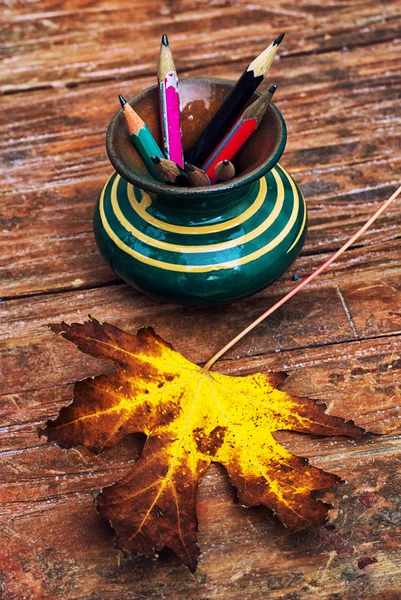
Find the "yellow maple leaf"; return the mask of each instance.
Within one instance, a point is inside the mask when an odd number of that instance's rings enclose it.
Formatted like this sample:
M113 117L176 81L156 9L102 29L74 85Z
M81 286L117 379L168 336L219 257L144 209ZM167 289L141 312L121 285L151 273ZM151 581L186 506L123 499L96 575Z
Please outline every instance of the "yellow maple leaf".
M224 465L243 505L248 506L264 505L272 509L286 526L299 528L324 522L329 507L312 497L311 491L333 486L339 482L338 477L311 466L306 459L293 456L274 439L273 431L287 430L324 435L348 435L359 437L363 430L340 418L326 415L322 406L307 398L297 398L276 388L277 376L259 373L241 377L234 377L208 371L186 359L149 328L141 328L135 337L109 324L92 319L84 324L52 325L52 330L78 345L81 350L97 357L112 359L116 366L116 373L87 379L76 383L73 404L61 410L57 420L48 423L45 432L48 438L63 447L83 445L95 452L114 445L127 434L141 432L148 436L141 455L130 473L121 481L104 489L97 497L98 508L103 516L110 520L118 535L119 546L123 549L149 554L166 546L172 549L190 569L195 570L199 550L196 543L197 523L195 505L197 486L202 475L213 461Z

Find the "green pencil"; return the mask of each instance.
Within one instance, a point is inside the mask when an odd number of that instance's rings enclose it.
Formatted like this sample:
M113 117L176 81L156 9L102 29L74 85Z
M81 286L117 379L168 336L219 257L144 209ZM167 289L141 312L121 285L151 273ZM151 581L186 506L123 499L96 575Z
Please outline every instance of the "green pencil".
M153 155L164 159L164 156L146 124L124 98L121 94L118 95L126 121L131 140L145 163L152 177L158 181L162 181L161 177L155 167L151 159Z

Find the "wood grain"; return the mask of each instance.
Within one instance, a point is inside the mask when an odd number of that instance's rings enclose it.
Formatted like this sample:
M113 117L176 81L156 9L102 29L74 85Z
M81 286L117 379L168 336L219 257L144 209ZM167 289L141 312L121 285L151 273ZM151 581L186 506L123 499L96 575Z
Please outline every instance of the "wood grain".
M144 440L129 436L116 448L96 456L82 448L66 452L38 437L38 429L72 399L73 381L111 370L111 364L88 357L47 329L48 322L83 321L89 313L130 331L148 324L191 359L202 364L230 338L295 285L291 276L306 277L351 235L399 185L401 159L400 58L401 7L398 1L346 0L275 2L232 0L151 0L147 1L37 0L29 3L5 2L1 14L2 36L0 86L2 110L0 149L0 348L0 597L5 600L160 600L168 598L254 600L399 600L401 585L401 487L399 463L401 452L401 201L397 201L364 238L308 288L250 334L215 366L224 373L242 374L258 371L287 371L286 390L325 402L329 413L353 419L369 433L360 441L276 432L277 439L292 452L309 458L312 464L338 474L347 482L319 495L334 506L328 526L297 533L285 530L268 510L239 507L224 470L214 464L202 481L197 500L202 557L198 571L193 576L166 550L158 560L124 556L113 548L113 530L96 512L91 493L121 478L135 461ZM167 31L181 77L208 75L234 79L257 53L280 31L288 32L264 89L275 81L280 85L275 100L286 119L289 135L282 162L302 187L309 207L309 236L300 259L277 283L251 298L221 309L186 309L156 302L127 287L106 265L96 249L91 225L94 202L111 168L103 145L107 125L118 106L117 92L130 96L154 83L160 35Z

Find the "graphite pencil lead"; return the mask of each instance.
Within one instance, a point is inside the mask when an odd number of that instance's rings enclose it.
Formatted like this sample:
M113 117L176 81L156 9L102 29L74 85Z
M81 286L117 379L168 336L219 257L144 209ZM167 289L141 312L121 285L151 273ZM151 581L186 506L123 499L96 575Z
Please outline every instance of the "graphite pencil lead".
M228 166L230 163L231 162L227 159L224 159L222 162L224 166Z
M118 94L118 97L122 108L123 110L126 104L127 104L127 100L120 94Z
M282 41L285 35L285 33L282 33L274 40L273 45L278 46Z
M278 86L275 84L271 86L268 90L268 92L272 95L274 94L277 89Z
M159 157L155 155L154 155L150 157L152 158L151 159L154 164L159 164L161 161L160 157Z
M162 37L162 44L165 46L169 46L169 43L168 38L166 34L163 34Z
M186 172L193 172L195 171L195 167L191 163L187 162L184 163L184 168Z

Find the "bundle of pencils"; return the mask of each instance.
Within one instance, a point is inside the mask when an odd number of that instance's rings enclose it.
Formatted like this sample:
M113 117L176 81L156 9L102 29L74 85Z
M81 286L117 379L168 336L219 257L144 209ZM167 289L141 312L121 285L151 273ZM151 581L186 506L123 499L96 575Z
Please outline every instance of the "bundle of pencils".
M247 105L253 94L265 77L273 61L284 34L279 36L258 56L248 66L188 154L184 160L181 129L179 82L167 35L162 36L157 77L158 82L160 121L162 136L162 150L158 145L146 124L126 100L120 94L119 97L130 137L151 175L156 181L183 186L206 186L227 181L235 176L235 167L232 160L259 125L277 88L276 84L271 86L266 94L260 97L247 107Z

